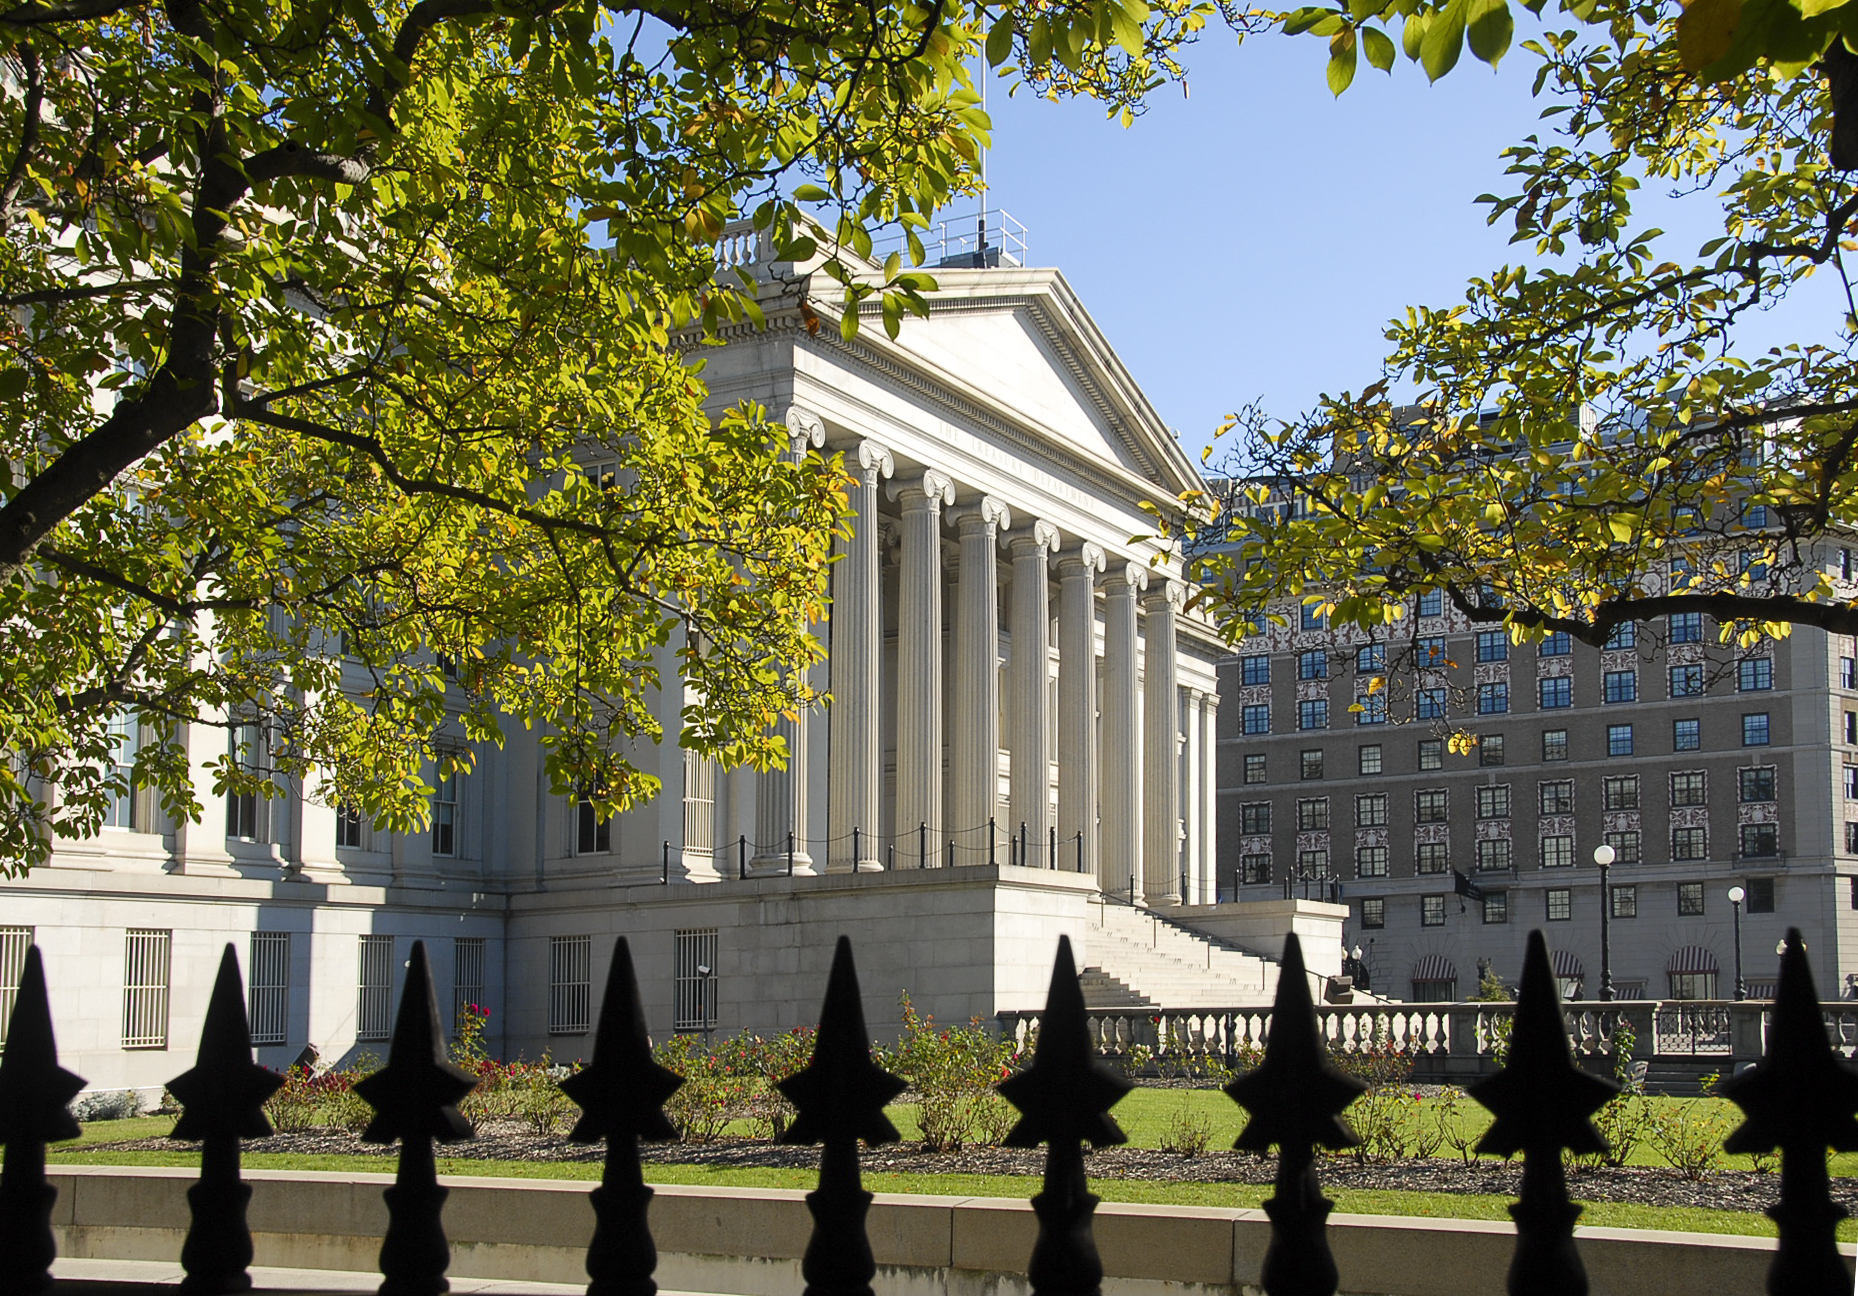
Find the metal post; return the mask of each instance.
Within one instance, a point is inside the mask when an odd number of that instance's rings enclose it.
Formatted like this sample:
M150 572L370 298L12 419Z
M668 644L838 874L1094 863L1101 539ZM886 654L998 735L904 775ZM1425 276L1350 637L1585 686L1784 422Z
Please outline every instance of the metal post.
M926 828L926 821L919 822L919 869L926 869L926 843L927 839Z
M738 841L739 875L740 880L746 880L747 843L745 834L741 834Z
M853 846L852 857L853 868L855 872L861 859L860 842L860 829L855 826L852 830L852 842Z
M1049 860L1048 867L1055 871L1057 867L1057 844L1056 827L1053 825L1048 828L1049 842Z
M1076 836L1076 871L1080 874L1085 871L1083 849L1084 838L1081 829Z
M1593 859L1600 869L1601 947L1601 975L1600 1000L1610 1002L1616 997L1610 970L1610 916L1611 904L1610 881L1610 866L1616 857L1614 849L1609 845L1604 844L1594 850Z
M1027 852L1027 827L1026 822L1022 820L1019 827L1018 840L1018 863L1022 866L1029 866L1029 856Z
M997 832L996 821L995 817L990 817L988 823L989 836L988 843L988 864L994 867L997 863Z
M665 840L662 847L661 858L661 885L668 885L670 842Z
M795 846L793 833L790 829L787 834L786 851L787 877L791 878L794 874L794 852Z
M1731 890L1733 921L1735 961L1735 976L1734 999L1739 1002L1747 999L1743 970L1742 947L1740 924L1743 896L1738 894L1743 888L1737 887Z
M886 859L887 871L895 871L895 842L893 840L886 845Z

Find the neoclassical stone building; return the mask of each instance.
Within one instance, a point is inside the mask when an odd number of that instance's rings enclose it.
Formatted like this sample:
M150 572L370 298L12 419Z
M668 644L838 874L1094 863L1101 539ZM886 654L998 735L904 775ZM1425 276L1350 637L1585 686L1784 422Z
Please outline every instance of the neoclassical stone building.
M7 997L27 940L45 951L66 1063L100 1088L153 1087L186 1066L220 947L230 939L246 958L262 1060L282 1066L311 1044L328 1060L381 1045L411 941L427 940L443 999L490 1008L492 1044L511 1053L580 1052L615 935L630 937L654 1031L780 1029L814 1019L834 936L851 933L880 1034L901 991L945 1021L1041 1004L1058 935L1071 935L1101 994L1184 1005L1258 1002L1274 988L1275 968L1252 951L1276 951L1288 925L1337 937L1310 943L1314 971L1339 971L1338 907L1246 905L1243 921L1214 909L1216 636L1184 611L1180 566L1139 506L1198 488L1201 479L1059 272L1007 264L939 270L933 315L891 340L875 325L847 344L831 324L835 284L814 291L808 266L768 264L763 243L744 233L726 246L762 280L767 324L705 354L717 408L753 398L784 417L797 453L840 453L855 479L855 523L835 569L821 685L832 704L788 723L791 765L777 772L723 771L667 743L638 757L665 781L659 799L608 824L547 791L533 744L478 752L475 773L443 784L431 833L381 836L302 795L255 806L210 795L202 824L167 823L152 804L130 805L98 839L61 846L49 866L0 885L0 997ZM658 698L671 735L688 700L673 676ZM199 730L201 767L224 748L221 730Z

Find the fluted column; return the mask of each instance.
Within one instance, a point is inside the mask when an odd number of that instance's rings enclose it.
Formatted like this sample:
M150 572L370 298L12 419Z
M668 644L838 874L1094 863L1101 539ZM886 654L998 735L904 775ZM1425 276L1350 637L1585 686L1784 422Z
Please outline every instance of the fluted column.
M1180 585L1165 578L1152 582L1143 600L1146 617L1144 665L1143 820L1143 872L1145 896L1150 905L1178 905L1181 901L1180 838L1179 713L1175 616L1180 597Z
M1007 698L1008 746L1011 751L1008 830L1016 833L1024 823L1029 858L1020 863L1048 864L1049 830L1052 826L1050 802L1051 720L1049 693L1050 615L1047 557L1057 547L1058 530L1050 524L1036 519L1006 537L1012 564L1011 605L1011 652Z
M1100 776L1101 853L1100 884L1105 891L1126 895L1135 903L1142 899L1141 854L1142 780L1137 776L1143 759L1138 730L1137 596L1147 583L1147 569L1138 563L1114 563L1104 584L1106 593L1102 753Z
M881 868L879 843L881 771L879 720L881 639L878 482L895 470L890 450L867 439L846 459L853 470L851 533L839 542L833 577L829 666L833 701L829 713L827 870L832 872L873 871ZM853 830L857 831L857 857L853 856Z
M1010 512L1004 504L991 496L951 513L959 528L959 566L956 614L951 649L954 654L953 705L951 711L950 779L947 828L958 835L957 863L985 863L985 825L997 812L999 733L999 662L997 532L1011 525Z
M1217 762L1218 756L1217 723L1218 695L1210 692L1202 694L1200 699L1202 746L1200 799L1201 809L1201 903L1216 903L1218 862L1217 849Z
M898 718L894 835L898 865L916 863L920 824L939 825L942 818L943 733L942 728L942 589L940 520L942 509L953 501L952 481L944 474L928 470L919 477L893 483L890 491L902 506L897 682ZM929 840L926 854L935 859L940 842Z
M1061 839L1082 833L1082 843L1060 867L1076 867L1080 858L1083 870L1096 875L1099 861L1097 801L1098 776L1096 706L1095 581L1106 562L1102 548L1088 543L1061 555L1057 564L1060 581L1058 623L1059 652L1058 781L1059 797L1057 831Z
M1200 799L1201 763L1204 759L1201 735L1201 700L1203 696L1200 690L1185 690L1181 703L1184 736L1182 801L1185 836L1182 869L1184 875L1182 902L1189 905L1202 903L1202 808Z

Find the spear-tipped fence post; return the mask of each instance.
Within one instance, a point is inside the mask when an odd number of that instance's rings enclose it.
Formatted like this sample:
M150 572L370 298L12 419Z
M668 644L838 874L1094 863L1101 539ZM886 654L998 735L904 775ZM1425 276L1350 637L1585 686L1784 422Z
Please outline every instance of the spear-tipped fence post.
M1057 859L1057 838L1056 827L1053 825L1048 828L1049 844L1049 862L1048 867L1055 872L1058 868Z
M860 847L861 841L861 836L859 827L853 827L851 832L852 838L852 863L854 871L858 869L862 861L862 856Z
M265 1138L273 1132L262 1104L284 1084L284 1078L254 1062L243 985L234 946L226 945L203 1025L195 1066L167 1083L183 1108L171 1137L202 1142L201 1179L187 1192L192 1221L181 1251L182 1292L216 1296L250 1290L253 1245L246 1219L252 1189L241 1181L240 1138Z
M0 1143L5 1149L4 1163L0 1163L0 1295L29 1296L52 1288L51 1265L57 1253L50 1219L58 1191L45 1178L45 1143L76 1138L82 1132L66 1106L83 1088L86 1081L59 1066L40 952L36 945L28 946L9 1026L6 1049L0 1055Z
M786 837L786 871L789 878L794 876L795 839L793 831L789 830Z
M926 822L919 822L919 869L926 869L927 831Z
M1085 872L1084 853L1083 848L1084 836L1080 830L1076 837L1076 872L1081 873Z
M668 885L669 877L669 865L671 844L667 838L662 844L661 861L661 885Z
M738 838L738 856L739 880L747 880L747 842L745 834L740 834Z
M997 865L997 823L996 818L990 816L988 823L988 862L991 867Z

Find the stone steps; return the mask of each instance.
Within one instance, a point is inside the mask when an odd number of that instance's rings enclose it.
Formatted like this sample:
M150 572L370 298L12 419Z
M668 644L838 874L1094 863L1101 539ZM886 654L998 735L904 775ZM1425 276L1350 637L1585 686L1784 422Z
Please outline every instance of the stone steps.
M1105 903L1097 908L1097 919L1089 935L1088 962L1102 980L1093 984L1105 1000L1089 1006L1156 1006L1167 1008L1216 1008L1268 1003L1276 990L1276 964L1187 931L1140 909ZM1114 1003L1109 999L1120 992L1140 1002Z
M1086 967L1080 972L1079 981L1086 1008L1090 1010L1153 1008L1159 1006L1136 992L1125 982L1096 967Z

